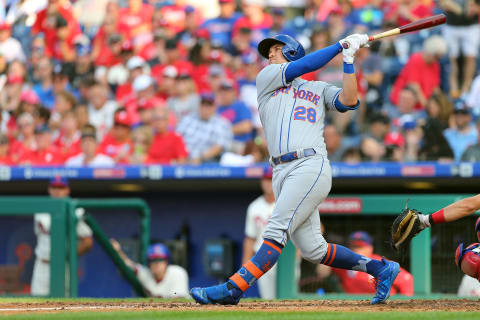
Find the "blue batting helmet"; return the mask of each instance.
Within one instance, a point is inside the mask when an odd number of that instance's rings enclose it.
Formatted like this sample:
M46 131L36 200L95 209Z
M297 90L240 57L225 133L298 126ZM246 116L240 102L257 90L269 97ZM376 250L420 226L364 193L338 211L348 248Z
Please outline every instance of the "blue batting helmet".
M285 34L280 34L270 38L266 38L261 41L258 45L258 51L264 58L268 59L269 51L270 47L276 44L284 44L282 51L284 57L289 61L294 61L299 59L305 56L305 51L302 45L296 40L290 36Z

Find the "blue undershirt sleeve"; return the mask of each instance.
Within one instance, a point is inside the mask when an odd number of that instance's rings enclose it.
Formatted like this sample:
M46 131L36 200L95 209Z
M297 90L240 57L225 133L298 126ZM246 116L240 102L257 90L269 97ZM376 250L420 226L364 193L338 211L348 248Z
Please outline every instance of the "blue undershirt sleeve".
M291 82L296 78L307 73L312 72L322 67L332 60L336 55L342 51L342 46L338 42L335 44L327 47L316 51L307 55L302 58L292 62L288 64L287 68L285 72L286 82Z

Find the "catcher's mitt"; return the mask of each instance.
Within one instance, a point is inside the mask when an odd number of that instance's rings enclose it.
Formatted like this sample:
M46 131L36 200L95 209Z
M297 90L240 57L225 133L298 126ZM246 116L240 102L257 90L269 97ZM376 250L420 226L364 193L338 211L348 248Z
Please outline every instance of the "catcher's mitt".
M394 249L398 250L404 247L408 246L412 238L425 228L420 220L420 215L422 215L420 212L414 209L405 208L396 218L393 223L391 233L391 244Z

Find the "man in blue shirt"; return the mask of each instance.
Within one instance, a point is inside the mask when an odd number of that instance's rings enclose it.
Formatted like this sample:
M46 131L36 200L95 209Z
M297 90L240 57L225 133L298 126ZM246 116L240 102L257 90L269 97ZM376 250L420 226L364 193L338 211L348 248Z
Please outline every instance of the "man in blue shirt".
M253 139L253 131L252 114L248 107L242 102L237 99L237 95L233 81L229 79L224 79L220 87L218 94L218 100L219 106L217 112L219 114L226 119L232 124L232 129L234 136L234 141L235 143L233 152L243 153L244 146L249 141Z
M444 131L444 135L453 151L455 161L460 161L463 153L470 146L476 144L478 135L478 133L475 127L472 123L472 118L467 106L463 101L456 101L454 113L454 117L456 128L449 128Z
M222 43L223 47L226 49L230 47L233 27L234 24L237 19L243 15L235 11L235 7L236 5L234 0L219 0L220 10L220 16L208 20L200 27L208 30L210 34L212 42L218 42Z

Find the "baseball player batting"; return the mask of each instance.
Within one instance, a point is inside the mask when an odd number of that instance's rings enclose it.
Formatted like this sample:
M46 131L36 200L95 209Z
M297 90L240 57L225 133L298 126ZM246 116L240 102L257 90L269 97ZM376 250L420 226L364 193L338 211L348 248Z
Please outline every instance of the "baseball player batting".
M273 168L273 187L276 200L276 204L263 236L264 240L257 253L223 284L205 288L193 288L190 292L193 298L200 304L237 304L245 291L276 263L286 242L289 238L299 250L304 258L314 263L325 264L333 267L367 272L377 279L377 290L371 304L382 303L388 298L392 284L399 271L398 263L385 260L372 259L355 253L349 249L340 245L327 243L321 234L320 219L317 207L327 196L331 188L331 171L323 136L325 111L345 112L357 109L359 105L356 78L353 65L355 52L369 41L367 34L353 34L335 44L305 56L305 51L300 43L288 35L280 35L262 40L258 46L259 53L269 61L269 65L259 72L256 80L259 112L264 130ZM321 81L307 81L299 78L304 74L314 71L323 66L343 51L344 69L342 89Z

